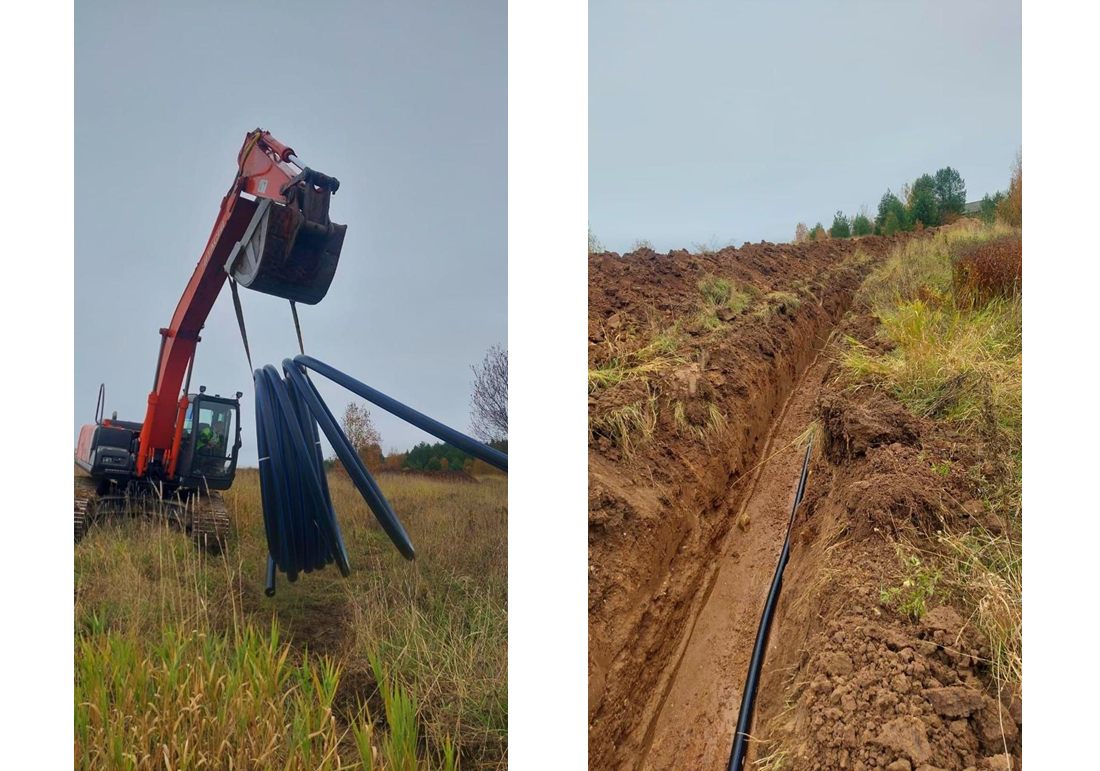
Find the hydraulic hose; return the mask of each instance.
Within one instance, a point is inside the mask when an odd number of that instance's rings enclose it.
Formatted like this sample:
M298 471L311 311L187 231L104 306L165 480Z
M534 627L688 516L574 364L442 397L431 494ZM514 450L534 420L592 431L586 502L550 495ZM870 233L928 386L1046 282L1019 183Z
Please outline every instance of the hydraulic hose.
M254 371L261 494L269 554L265 582L265 594L274 596L276 571L282 571L293 583L301 573L308 573L335 562L344 576L350 575L350 566L328 487L318 428L325 434L350 477L388 537L407 560L415 559L415 550L397 515L306 373L307 366L380 407L497 468L507 471L507 456L379 392L320 361L305 355L283 360L283 376L270 364Z
M797 510L804 493L812 444L812 440L807 447L799 483L784 542L758 629L740 706L735 736L727 771L741 771L747 749L748 733L752 720L760 673L763 664L767 639L781 589L783 573L789 559L790 549L790 537Z

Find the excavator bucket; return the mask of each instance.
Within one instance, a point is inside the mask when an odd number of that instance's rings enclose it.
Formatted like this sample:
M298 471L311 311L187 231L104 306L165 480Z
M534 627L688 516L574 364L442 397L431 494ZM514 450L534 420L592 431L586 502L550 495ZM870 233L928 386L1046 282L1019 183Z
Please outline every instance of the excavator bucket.
M339 186L337 180L307 171L287 186L285 204L266 198L262 199L242 240L237 243L227 263L227 270L240 285L261 292L305 304L316 304L326 295L336 270L347 226L333 223L328 218L329 195Z

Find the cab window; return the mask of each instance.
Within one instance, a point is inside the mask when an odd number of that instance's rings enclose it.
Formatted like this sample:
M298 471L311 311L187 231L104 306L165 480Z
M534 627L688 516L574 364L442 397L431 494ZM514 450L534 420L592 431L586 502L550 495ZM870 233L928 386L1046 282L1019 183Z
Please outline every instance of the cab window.
M199 401L197 412L197 417L192 426L192 438L195 443L194 456L194 471L209 476L220 476L229 473L229 469L235 437L235 411L232 405Z

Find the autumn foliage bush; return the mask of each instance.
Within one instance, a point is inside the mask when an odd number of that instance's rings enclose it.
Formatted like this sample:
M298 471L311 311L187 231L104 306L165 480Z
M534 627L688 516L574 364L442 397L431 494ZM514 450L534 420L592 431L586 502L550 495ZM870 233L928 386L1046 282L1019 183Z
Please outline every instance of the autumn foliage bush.
M1018 156L1013 170L1013 174L1007 195L997 205L997 217L1011 227L1022 227L1022 159Z
M1012 296L1020 292L1022 277L1022 239L1017 236L1007 236L983 243L960 248L952 262L952 277L956 302L975 306L984 304L995 298Z

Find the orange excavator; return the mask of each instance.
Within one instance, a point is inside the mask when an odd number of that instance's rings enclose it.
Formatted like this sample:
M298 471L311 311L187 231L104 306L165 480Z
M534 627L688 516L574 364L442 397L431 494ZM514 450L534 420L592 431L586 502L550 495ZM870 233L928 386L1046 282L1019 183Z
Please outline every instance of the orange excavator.
M236 176L222 203L208 243L167 327L159 329L160 346L143 422L104 418L105 392L101 384L94 422L81 427L75 461L83 473L75 476L74 537L79 542L92 520L112 512L145 513L156 510L186 529L201 546L215 551L225 544L230 522L219 492L232 486L241 439L239 416L241 391L230 397L207 394L205 386L189 393L196 348L203 325L225 283L230 281L239 315L238 285L297 303L315 304L325 297L336 270L347 228L329 220L330 198L339 188L338 180L307 167L293 150L260 128L248 133L238 155Z

